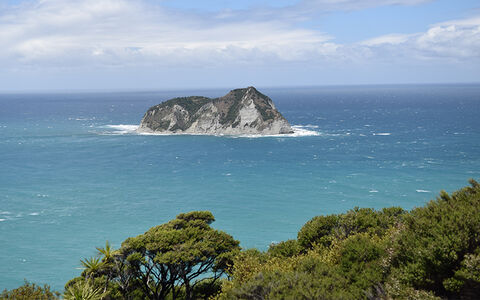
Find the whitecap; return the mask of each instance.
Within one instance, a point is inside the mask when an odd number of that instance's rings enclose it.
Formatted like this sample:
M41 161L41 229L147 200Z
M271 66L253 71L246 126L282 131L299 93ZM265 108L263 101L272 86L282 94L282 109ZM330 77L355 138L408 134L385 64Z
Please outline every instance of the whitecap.
M6 219L0 219L0 222L6 221Z
M34 212L29 214L31 216L36 216L40 214L38 212Z
M431 191L427 190L417 189L416 192L419 193L431 193Z
M105 125L104 128L107 128L113 130L113 131L104 132L104 134L122 135L125 134L132 134L136 133L137 128L138 130L139 125L119 124L117 125Z
M317 136L321 134L319 132L314 130L311 130L309 129L318 128L318 126L310 125L303 126L301 125L293 125L292 127L293 133L289 134L285 134L281 136L285 136L297 137L306 136Z
M323 135L319 132L314 130L311 130L312 126L316 126L314 125L291 125L293 132L294 133L282 134L263 135L259 134L249 134L234 136L226 136L229 137L233 137L252 138L273 137L301 137L314 136L318 136Z
M370 193L378 193L378 190L373 189L368 192Z
M374 136L387 136L391 135L391 133L385 132L381 133L373 133Z

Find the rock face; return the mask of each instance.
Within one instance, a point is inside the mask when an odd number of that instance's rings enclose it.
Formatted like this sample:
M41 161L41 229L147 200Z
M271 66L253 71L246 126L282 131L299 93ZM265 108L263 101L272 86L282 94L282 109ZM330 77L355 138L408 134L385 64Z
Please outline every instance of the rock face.
M213 99L204 97L196 96L176 98L166 101L150 108L145 114L138 129L139 133L166 133L189 134L234 135L249 134L270 135L292 133L292 128L288 122L275 107L271 99L257 91L254 87L233 90L223 97Z

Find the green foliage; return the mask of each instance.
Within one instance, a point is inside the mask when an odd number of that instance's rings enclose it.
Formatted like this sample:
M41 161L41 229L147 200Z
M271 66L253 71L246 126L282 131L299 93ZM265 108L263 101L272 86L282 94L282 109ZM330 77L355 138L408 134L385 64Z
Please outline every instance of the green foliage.
M205 210L181 214L169 222L152 228L143 234L129 238L123 242L121 248L113 251L108 241L104 248L96 248L102 258L83 259L81 262L85 269L82 276L66 285L66 289L73 295L78 295L80 291L90 288L95 291L100 291L111 299L142 299L146 297L152 299L178 298L193 299L198 296L211 296L219 290L218 280L224 273L235 255L239 250L238 242L231 236L221 231L211 228L210 224L215 221L213 215Z
M350 294L344 288L347 284L346 280L328 266L323 264L316 264L313 270L306 272L302 270L282 271L269 271L258 273L255 277L244 284L226 291L221 295L219 299L315 299L354 299L354 296Z
M359 233L367 232L381 236L385 234L393 225L401 221L405 211L398 207L386 208L381 211L376 211L369 208L359 208L357 207L344 214L323 216L318 216L313 218L302 227L298 234L298 241L303 250L305 251L319 245L328 247L336 240L342 240L352 235Z
M98 247L96 248L98 252L102 257L102 262L105 263L111 262L114 258L114 251L109 242L107 240L104 248L100 248Z
M268 254L279 257L292 257L299 254L301 249L301 248L297 240L288 240L275 244L271 244L268 250Z
M64 294L64 300L102 300L105 295L101 288L97 287L89 280L80 280L68 286Z
M420 300L441 300L442 298L435 296L432 291L418 290L410 286L401 283L396 279L390 279L383 285L376 286L374 292L367 294L369 299L397 299Z
M221 118L220 121L221 124L226 124L230 123L234 124L231 126L235 127L238 126L239 122L235 123L234 122L238 115L240 108L240 101L235 100L231 105L228 110L226 115Z
M355 298L359 299L365 296L365 293L370 291L376 284L381 283L384 279L384 275L382 272L381 258L386 255L385 248L382 241L365 233L360 233L349 237L340 244L337 249L333 248L337 255L336 264L339 268L340 273L346 278L349 285L349 289L351 294L355 295Z
M405 219L405 229L399 242L398 255L395 260L399 270L398 275L402 281L418 289L424 289L434 291L439 295L445 295L457 291L466 283L477 285L477 292L480 293L478 286L479 280L474 276L463 276L465 269L475 273L475 255L471 256L478 249L480 242L480 186L472 180L471 185L449 195L443 190L436 201L431 201L424 207L413 210Z
M213 279L218 279L223 273L238 247L239 242L224 232L212 229L209 225L215 220L210 212L192 212L178 215L176 219L162 225L154 227L144 234L126 240L119 251L126 259L126 263L130 265L137 276L143 283L145 292L155 299L164 297L174 288L175 284L181 283L185 288L186 299L191 299L194 293L195 279L201 275L211 272ZM149 284L152 277L155 284Z
M182 107L188 112L191 117L193 115L207 102L212 100L208 98L201 96L191 96L189 97L180 97L169 100L164 102L159 105L161 107L173 107L174 105L178 105Z
M209 299L214 296L218 294L221 290L221 285L222 281L220 280L215 280L211 278L206 278L208 279L201 280L195 285L194 290L194 294L196 299Z
M315 217L306 223L301 229L298 234L298 242L303 249L310 249L316 244L320 244L324 246L330 246L334 238L335 233L335 229L339 226L339 222L340 218L338 215L330 215L326 216L319 216Z
M235 260L233 269L231 273L232 281L223 281L222 292L217 298L222 299L356 299L354 295L347 289L348 281L341 273L338 266L324 262L319 254L314 252L292 257L276 257L253 250L248 250L239 254Z
M43 287L35 284L36 283L30 283L25 280L25 284L15 289L9 290L5 289L0 295L0 299L29 299L46 300L50 300L59 299L60 293L52 291L49 286L45 284Z
M100 271L103 265L99 257L91 257L91 258L87 258L82 260L80 260L81 264L84 269L83 275L88 278L89 277L93 277L97 275Z

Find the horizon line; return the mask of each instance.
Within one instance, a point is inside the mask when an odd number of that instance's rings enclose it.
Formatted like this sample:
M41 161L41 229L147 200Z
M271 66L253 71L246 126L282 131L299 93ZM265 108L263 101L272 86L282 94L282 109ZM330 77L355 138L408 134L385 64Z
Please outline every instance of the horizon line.
M223 86L197 87L193 86L184 88L178 87L161 87L157 88L151 87L127 88L56 88L34 89L25 89L21 90L15 89L0 89L0 94L34 94L32 93L44 94L53 93L51 94L72 93L127 93L144 92L142 93L155 92L184 91L213 90L231 90L243 87ZM476 82L437 82L415 83L362 83L356 84L352 83L338 84L325 84L313 85L309 84L303 85L280 85L276 86L268 85L256 85L248 84L244 87L252 86L258 89L284 89L317 88L359 87L371 87L404 86L439 86L443 85L447 86L458 85L480 85L480 81Z

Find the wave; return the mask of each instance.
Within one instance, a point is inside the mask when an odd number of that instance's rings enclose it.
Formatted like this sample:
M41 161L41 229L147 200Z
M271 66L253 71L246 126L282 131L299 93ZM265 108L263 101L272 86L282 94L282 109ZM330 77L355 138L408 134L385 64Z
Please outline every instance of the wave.
M430 193L432 192L428 190L424 190L418 189L415 191L418 193Z
M321 134L320 132L313 130L310 129L316 129L319 127L315 125L294 125L292 126L291 126L294 132L290 135L295 136L317 136Z
M391 133L385 132L383 133L373 133L374 136L387 136L391 135Z
M313 125L309 124L307 125L295 125L293 126L298 126L304 128L309 128L316 129L320 127L317 125Z
M293 132L294 133L282 134L267 135L251 134L239 135L236 137L251 138L273 137L297 137L316 136L320 136L321 134L320 132L313 130L310 129L313 128L317 128L319 127L313 127L316 125L291 125Z
M117 124L119 125L107 125L103 126L103 128L107 128L111 130L112 131L107 131L102 133L102 134L111 135L117 135L132 134L136 134L136 131L140 125Z

